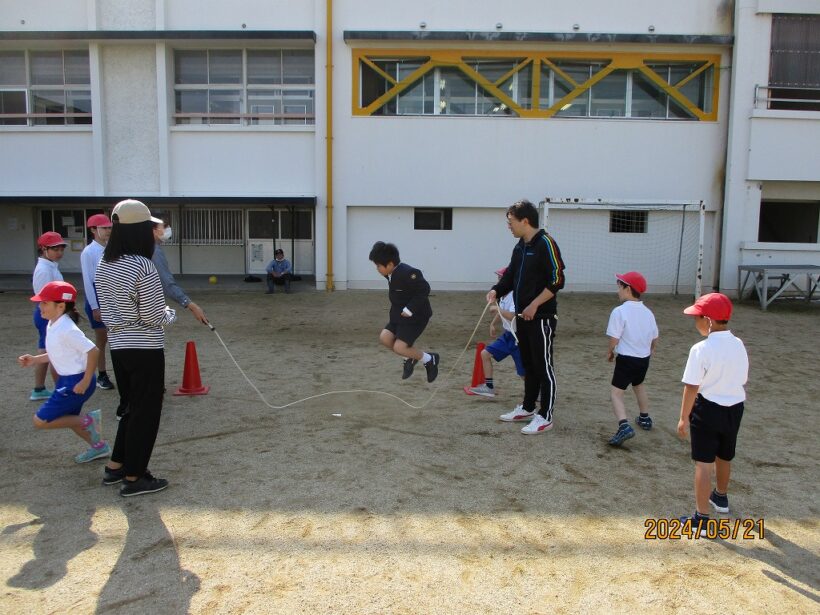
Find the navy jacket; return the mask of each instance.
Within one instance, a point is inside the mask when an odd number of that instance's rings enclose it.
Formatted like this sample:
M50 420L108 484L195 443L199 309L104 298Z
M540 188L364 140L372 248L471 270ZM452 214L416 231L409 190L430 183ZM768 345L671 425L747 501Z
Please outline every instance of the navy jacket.
M513 250L510 263L505 273L496 285L492 287L499 298L513 291L516 309L521 312L547 287L555 296L559 290L564 287L564 264L558 247L553 238L541 228L528 244L522 237ZM536 317L554 316L557 311L557 299L554 295L550 300L540 305L536 313Z
M389 286L389 298L391 303L389 321L397 323L425 323L432 317L432 310L429 300L430 286L423 276L421 271L404 263L400 263L388 278ZM400 314L405 306L413 313L413 317L404 317Z

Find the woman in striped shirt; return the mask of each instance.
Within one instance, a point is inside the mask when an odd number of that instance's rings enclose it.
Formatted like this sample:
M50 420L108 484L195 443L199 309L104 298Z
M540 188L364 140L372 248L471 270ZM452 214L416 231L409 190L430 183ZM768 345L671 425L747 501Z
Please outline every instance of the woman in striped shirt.
M111 357L120 394L120 407L126 409L120 421L113 451L104 473L103 483L109 485L123 482L119 494L125 497L160 491L168 486L168 480L153 477L147 469L158 431L163 400L165 363L164 354L164 327L176 321L176 312L166 305L160 278L151 260L154 247L153 225L158 221L143 203L128 199L117 204L112 212L113 229L95 276L95 280L102 319L108 329Z

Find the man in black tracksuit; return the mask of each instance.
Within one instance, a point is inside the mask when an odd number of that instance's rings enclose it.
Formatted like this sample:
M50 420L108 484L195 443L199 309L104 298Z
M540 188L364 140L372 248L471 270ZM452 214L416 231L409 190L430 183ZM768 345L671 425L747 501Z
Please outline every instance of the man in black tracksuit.
M556 383L553 362L553 342L556 329L557 293L564 285L564 264L558 247L553 238L539 227L538 212L531 202L522 199L507 210L508 225L514 237L520 239L513 250L509 266L499 281L487 294L487 301L492 303L512 290L517 314L515 328L525 372L525 389L523 403L510 412L499 417L503 421L530 421L521 431L526 434L537 434L551 429L556 390ZM541 395L540 410L536 415L535 406L540 391Z

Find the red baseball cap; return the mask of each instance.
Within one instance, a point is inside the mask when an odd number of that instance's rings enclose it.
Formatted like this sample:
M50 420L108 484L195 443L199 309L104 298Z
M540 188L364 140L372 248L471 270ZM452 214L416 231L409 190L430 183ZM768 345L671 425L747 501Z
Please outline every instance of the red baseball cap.
M730 320L733 308L731 300L725 295L721 293L711 293L703 295L697 299L693 305L684 309L683 313L689 315L703 316L718 321L726 321Z
M94 214L88 218L87 227L112 227L113 225L112 221L104 214Z
M43 233L38 239L37 242L38 247L42 248L59 246L63 246L67 245L59 233L52 231Z
M63 302L72 302L76 301L77 291L73 285L64 281L53 281L48 283L42 288L40 292L29 299L34 302L48 301Z
M631 287L638 293L642 293L646 292L647 286L647 282L643 275L638 272L633 271L622 274L616 274L616 279Z

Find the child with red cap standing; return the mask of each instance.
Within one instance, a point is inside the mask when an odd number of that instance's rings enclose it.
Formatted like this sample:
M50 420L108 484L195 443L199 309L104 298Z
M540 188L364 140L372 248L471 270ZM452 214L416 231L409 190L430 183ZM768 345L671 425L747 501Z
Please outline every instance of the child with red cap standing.
M97 386L102 389L109 390L115 388L107 373L105 350L108 338L108 333L102 319L94 281L96 271L111 233L113 223L104 213L91 215L87 221L87 226L93 235L93 239L83 250L80 256L83 279L85 299L85 313L94 332L96 346L100 351L98 365L99 375L97 379Z
M624 402L624 392L631 384L639 407L639 415L635 421L643 430L652 429L652 420L648 413L649 403L646 391L643 383L647 372L651 355L654 351L658 336L658 330L653 313L643 303L640 299L642 293L646 292L647 283L643 275L635 271L617 275L618 296L622 303L611 312L606 333L609 339L607 358L609 362L616 362L611 385L611 399L614 412L618 421L618 430L607 442L613 446L619 446L626 440L634 437L636 431L629 425Z
M748 358L743 342L731 333L728 326L732 311L731 299L720 293L712 293L701 296L692 306L685 309L684 313L695 317L695 327L705 339L691 348L682 380L684 384L680 417L677 430L680 437L685 438L689 426L692 458L695 462L695 483L696 513L691 517L692 527L704 532L709 516L709 505L718 512L727 513L729 509L727 492L730 478L731 462L735 454L737 435L744 410L745 392L744 388L748 375ZM711 474L713 467L716 475L716 488L711 490Z
M98 409L80 417L81 408L95 390L94 372L97 364L98 349L76 325L79 315L75 307L77 291L71 284L63 281L53 281L46 284L31 300L38 303L38 309L48 324L45 342L45 352L34 356L27 354L19 357L18 362L23 367L41 365L50 362L59 375L54 391L33 417L34 426L39 429L51 429L66 428L71 429L89 445L88 450L74 457L77 463L84 463L110 455L109 445L101 439L99 427L101 415Z

